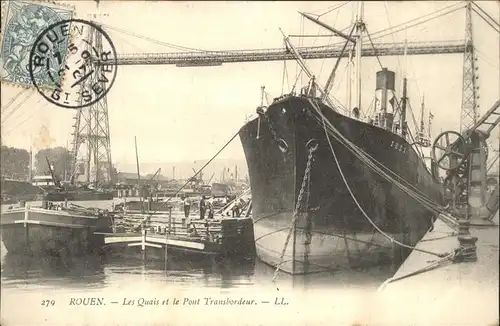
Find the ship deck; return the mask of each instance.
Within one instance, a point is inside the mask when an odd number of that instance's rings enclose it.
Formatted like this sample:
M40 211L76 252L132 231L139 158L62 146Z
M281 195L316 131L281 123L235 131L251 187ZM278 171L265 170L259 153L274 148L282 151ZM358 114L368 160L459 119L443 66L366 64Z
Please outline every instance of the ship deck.
M477 250L477 261L471 262L447 263L428 271L424 271L411 276L405 277L430 265L440 258L414 250L391 279L387 280L379 289L382 300L376 315L383 316L385 324L404 320L416 325L499 325L499 297L499 218L498 210L492 221L494 225L474 226L470 227L471 236L479 238L476 244ZM437 253L453 252L459 245L457 234L448 226L438 219L435 223L434 230L426 234L415 248L422 249Z

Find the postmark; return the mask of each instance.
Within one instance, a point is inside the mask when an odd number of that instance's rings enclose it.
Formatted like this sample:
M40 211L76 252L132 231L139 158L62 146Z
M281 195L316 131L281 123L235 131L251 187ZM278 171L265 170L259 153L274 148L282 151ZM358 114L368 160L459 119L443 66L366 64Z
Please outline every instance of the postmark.
M19 86L28 87L32 86L31 80L28 67L29 55L33 44L39 34L50 25L57 22L73 18L74 13L72 8L53 5L46 3L40 3L16 0L18 1L9 1L6 5L2 2L2 12L6 6L6 12L2 22L2 37L0 59L0 79L2 83L14 84Z
M71 19L54 23L41 32L35 41L30 52L28 65L31 81L41 95L50 102L61 107L74 109L88 106L97 102L106 95L114 83L117 71L116 58L116 50L109 36L95 23L80 19ZM69 35L72 35L69 42L65 43ZM61 76L65 76L63 84Z

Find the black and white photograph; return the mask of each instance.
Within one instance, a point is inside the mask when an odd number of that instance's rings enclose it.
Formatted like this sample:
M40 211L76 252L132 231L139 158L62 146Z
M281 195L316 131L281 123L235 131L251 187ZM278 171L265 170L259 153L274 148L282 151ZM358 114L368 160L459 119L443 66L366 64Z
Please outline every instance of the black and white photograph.
M1 0L0 61L1 105L0 326L119 325L200 325L499 326L500 1L191 1L111 0Z

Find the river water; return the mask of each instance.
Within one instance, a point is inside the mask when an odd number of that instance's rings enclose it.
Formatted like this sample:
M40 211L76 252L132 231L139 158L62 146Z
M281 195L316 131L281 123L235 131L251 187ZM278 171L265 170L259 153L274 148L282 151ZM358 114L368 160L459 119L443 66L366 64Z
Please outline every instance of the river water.
M7 315L17 325L38 325L38 318L47 318L46 314L54 309L44 306L42 300L55 300L59 306L67 307L72 297L85 293L115 300L122 305L126 296L141 294L150 297L155 296L159 293L171 293L173 288L175 293L207 293L215 295L226 293L245 293L255 295L270 293L296 293L297 290L318 293L325 290L356 291L373 291L386 279L393 275L395 266L390 265L358 270L350 270L320 273L303 276L292 276L282 273L273 281L274 269L254 258L244 260L218 259L211 258L192 260L170 255L166 266L163 255L144 257L140 254L123 256L112 255L62 259L55 257L25 257L8 254L2 242L1 249L1 265L2 319L5 323ZM33 322L22 310L17 309L24 303L31 305L38 315ZM77 202L80 206L111 208L111 202ZM54 315L53 324L69 324L65 318ZM270 301L276 300L271 294Z

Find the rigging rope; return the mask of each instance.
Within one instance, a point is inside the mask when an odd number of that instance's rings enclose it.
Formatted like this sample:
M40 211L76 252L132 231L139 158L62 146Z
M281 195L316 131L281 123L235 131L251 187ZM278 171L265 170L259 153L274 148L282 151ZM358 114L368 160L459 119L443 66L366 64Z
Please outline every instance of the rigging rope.
M340 90L339 85L341 85L344 78L347 74L348 65L346 65L344 69L344 72L342 74L338 84L337 83L337 88L333 87L331 88L338 90L336 91Z
M336 23L338 18L339 14L340 11L337 11L337 13L333 22L332 26L335 26ZM319 72L318 77L321 76L321 73L324 65L325 59L323 59L321 65ZM333 37L335 35L330 35L329 41L328 42L328 46L332 45ZM319 35L317 36L321 36L323 35ZM340 60L340 55L339 58Z
M347 1L343 3L336 6L331 9L330 9L323 13L318 15L314 14L312 15L316 15L318 19L322 16L327 14L338 9L339 9L347 4L351 2L352 1ZM338 12L337 13L338 15Z
M298 81L303 71L302 68L301 70L297 76L296 78L293 86L291 92L292 93L294 92Z
M387 6L387 1L384 1L384 6L386 14L387 21L388 23L390 28L392 28L389 16L389 14ZM401 71L401 64L399 56L396 56L396 57L398 64L399 71ZM391 34L393 42L396 43L395 36L394 38L394 34L395 33ZM369 39L370 37L370 42L372 42L370 35L368 34Z
M414 247L414 246L407 245L403 243L396 240L379 228L367 214L361 206L352 191L346 179L341 167L334 149L331 143L329 134L328 133L325 122L326 118L322 116L323 127L327 141L334 158L341 177L348 191L356 205L360 210L364 216L373 227L381 234L385 237L389 239L391 242L406 248L437 256L442 257L449 254L444 254L436 253Z
M379 288L378 291L380 291L384 289L387 285L388 284L397 281L429 271L433 270L437 268L446 264L451 263L453 262L456 254L454 253L450 253L442 258L442 259L437 260L427 266L396 278L390 278L385 281Z
M374 105L376 100L376 97L373 97L371 102L367 110L367 116L371 118L376 112L376 105ZM373 109L373 113L372 111Z
M368 31L367 27L365 25L365 30L366 32L372 47L374 51L376 57L381 69L383 69L383 67L381 63L381 61L377 53L376 49L372 40Z
M177 196L180 192L183 189L189 184L191 179L195 178L213 161L236 137L239 133L239 131L238 131L223 145L209 161L205 164L190 178L171 196L164 202L161 203L165 205L173 198ZM143 219L143 223L151 218L151 216L158 212L159 208L158 209L148 214L148 216Z
M456 221L449 217L448 216L439 214L439 213L443 212L443 208L424 193L404 179L375 159L350 141L331 124L314 102L310 98L308 100L321 118L325 120L333 137L343 145L357 157L374 171L382 177L398 187L403 191L416 200L423 206L429 210L437 213L440 218L452 228L456 227ZM318 121L320 120L318 116Z
M284 93L285 83L285 75L286 77L286 85L288 89L289 92L290 90L290 84L288 80L291 77L288 77L288 68L286 65L286 60L283 60L283 79L281 82L281 95L282 97Z

